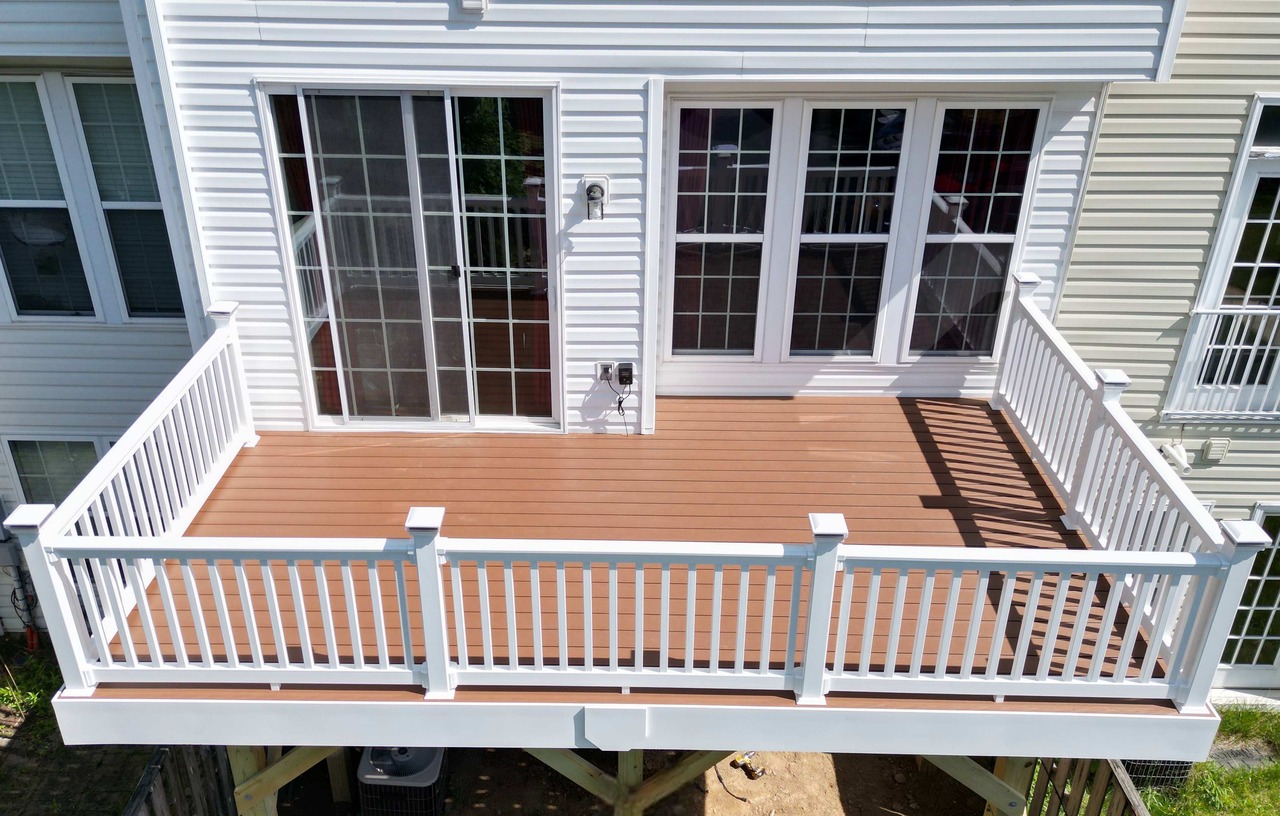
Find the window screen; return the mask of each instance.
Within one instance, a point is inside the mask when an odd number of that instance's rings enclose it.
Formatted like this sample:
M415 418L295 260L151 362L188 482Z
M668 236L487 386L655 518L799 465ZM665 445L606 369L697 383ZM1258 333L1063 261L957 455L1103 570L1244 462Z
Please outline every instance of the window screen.
M10 449L18 474L25 501L29 503L57 504L62 502L97 463L98 457L94 443L87 441L10 441Z
M94 308L35 82L0 82L0 259L19 315L92 316Z
M127 83L75 83L75 97L99 195L103 207L129 314L134 317L183 316L182 300L136 88Z

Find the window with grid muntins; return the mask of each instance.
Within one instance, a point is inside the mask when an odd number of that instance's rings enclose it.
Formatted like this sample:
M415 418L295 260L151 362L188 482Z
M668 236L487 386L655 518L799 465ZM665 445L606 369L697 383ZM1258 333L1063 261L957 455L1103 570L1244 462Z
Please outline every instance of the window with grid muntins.
M0 259L18 315L38 316L93 316L95 310L36 83L27 81L0 81Z
M373 94L310 93L271 97L320 414L353 417L404 417L463 420L475 415L545 418L552 416L551 360L543 98L447 96L443 93Z
M1273 538L1272 544L1257 554L1222 657L1222 663L1233 665L1272 666L1280 659L1280 515L1266 515L1261 524Z
M25 501L29 503L57 504L62 502L97 463L98 457L95 444L90 441L37 441L15 440L9 443L11 455L15 464Z
M76 82L73 86L82 131L114 253L128 312L132 317L179 317L183 315L182 298L136 88L133 84Z
M905 109L821 108L812 112L806 167L789 349L792 355L869 354L873 353L887 249L890 237L906 116Z
M1010 108L947 108L943 114L942 129L928 209L928 228L910 340L911 350L918 354L964 356L992 354L1002 299L1027 183L1039 113L1036 109Z
M769 108L715 108L682 108L679 117L676 223L676 255L671 346L673 354L713 354L752 355L755 347L768 190L770 180L774 111Z

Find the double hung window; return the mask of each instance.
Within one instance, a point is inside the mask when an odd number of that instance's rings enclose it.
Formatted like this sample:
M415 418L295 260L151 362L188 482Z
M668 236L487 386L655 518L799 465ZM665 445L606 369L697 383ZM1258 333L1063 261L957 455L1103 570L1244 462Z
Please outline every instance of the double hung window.
M105 451L105 442L83 439L79 440L9 440L8 450L25 502L40 504L60 504L89 472L99 459L99 443Z
M864 360L900 362L924 356L990 357L1027 196L1042 111L1040 105L954 105L930 98L891 104L842 104L791 98L768 103L676 102L672 155L674 160L668 360L745 359L773 362Z
M136 89L128 80L67 80L57 73L38 79L0 79L0 271L5 279L4 296L14 317L131 318L183 317L177 275Z

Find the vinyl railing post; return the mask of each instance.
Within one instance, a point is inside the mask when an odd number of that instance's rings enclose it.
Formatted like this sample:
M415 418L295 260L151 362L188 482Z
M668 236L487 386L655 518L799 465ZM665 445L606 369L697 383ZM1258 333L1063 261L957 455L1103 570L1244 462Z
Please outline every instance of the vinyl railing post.
M1180 710L1199 710L1205 706L1256 555L1265 547L1272 543L1272 539L1260 525L1251 521L1225 521L1220 523L1225 540L1223 551L1225 563L1214 583L1207 591L1204 614L1194 623L1195 629L1190 635L1192 639L1182 669L1183 677L1175 700Z
M449 660L449 652L443 578L441 573L440 532L444 515L444 508L415 507L410 509L405 526L413 539L421 605L424 649L424 661L421 668L427 699L450 699L454 695Z
M1012 374L1011 363L1017 351L1014 346L1018 316L1018 309L1036 309L1033 298L1035 292L1041 282L1040 278L1032 273L1019 272L1015 274L1014 319L1009 321L1000 358L996 381L989 404L993 410L1004 410L1008 405L1004 395L1009 386L1009 379Z
M825 705L826 662L839 556L838 549L848 536L847 522L842 514L811 513L809 517L814 541L815 554L810 581L803 653L802 674L796 689L797 703L801 705Z
M243 359L236 316L240 304L230 301L219 301L210 305L206 312L214 324L216 330L227 329L229 334L229 348L232 365L233 387L237 389L239 408L239 422L244 438L244 447L254 447L260 439L255 432L246 374Z
M1067 510L1061 520L1068 529L1080 529L1084 511L1084 497L1089 480L1097 478L1096 466L1102 456L1107 427L1104 420L1107 404L1117 402L1131 384L1129 377L1120 369L1095 369L1097 383L1090 403L1088 417L1083 427L1082 442L1078 451L1063 500Z
M83 623L77 617L80 604L73 586L67 584L53 568L51 555L46 552L40 540L41 528L55 509L54 505L40 504L20 505L3 523L17 538L27 566L64 681L63 695L72 696L90 696L96 686L85 647L87 634Z

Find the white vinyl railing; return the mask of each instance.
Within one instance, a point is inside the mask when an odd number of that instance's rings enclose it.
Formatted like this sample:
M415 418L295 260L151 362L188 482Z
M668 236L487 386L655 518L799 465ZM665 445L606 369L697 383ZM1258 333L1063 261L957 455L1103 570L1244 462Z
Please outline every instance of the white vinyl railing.
M11 518L29 556L44 554L34 571L42 598L57 596L50 588L91 587L93 591L70 596L49 624L63 632L87 620L89 630L59 659L73 662L67 686L89 692L96 683L421 684L429 696L449 698L457 685L787 690L802 704L821 704L828 692L1167 699L1202 706L1256 543L1233 532L1223 553L989 550L930 547L846 545L844 517L815 514L812 545L446 539L438 534L444 511L415 507L407 524L412 540L231 539L95 536L42 537L38 525Z
M440 549L451 576L452 624L449 634L459 684L639 686L657 688L723 688L788 689L793 679L805 573L811 559L811 548L768 544L714 545L670 542L441 540Z
M1219 528L1118 405L1124 375L1089 371L1030 299L1035 280L1027 278L1014 304L993 402L1002 409L1064 501L1067 522L1080 530L1092 549L1054 551L850 545L843 516L814 513L812 544L474 540L441 538L442 508L414 508L407 519L408 540L186 538L182 533L241 447L255 442L232 308L219 309L217 331L61 508L24 505L6 521L23 546L70 694L90 694L97 683L418 683L433 697L450 697L456 685L788 690L803 704L821 704L829 692L1169 699L1184 707L1203 707L1255 551L1271 541L1256 525L1228 521Z
M1106 369L1092 373L1030 297L1038 280L1031 276L1019 279L1019 296L1014 300L993 405L1004 411L1057 491L1066 508L1065 523L1079 530L1095 548L1128 552L1218 552L1223 540L1216 521L1121 407L1119 397L1130 383L1123 373Z
M1274 421L1280 418L1280 372L1276 369L1280 358L1280 310L1255 308L1219 308L1197 311L1192 316L1182 355L1185 361L1180 367L1171 387L1164 413L1166 419L1210 420L1217 419Z
M1159 697L1173 697L1195 634L1196 615L1222 566L1221 557L1181 553L1123 555L1094 551L960 551L951 548L842 546L842 567L831 689L850 692L917 693L924 689L960 694ZM903 609L914 606L914 620L903 620Z
M53 535L108 536L180 536L242 446L256 442L234 320L235 304L215 304L209 312L216 325L216 331L55 511L46 525Z
M242 447L256 442L235 320L236 303L215 303L208 311L216 330L56 510L45 506L21 507L7 523L14 530L21 521L39 518L40 541L161 536L177 542ZM76 572L70 560L51 558L38 547L25 555L69 690L86 688L84 675L70 668L83 665L89 654L96 654L95 638L128 637L123 625L158 574L151 563L131 564L109 556ZM53 609L60 607L61 622L55 625Z

